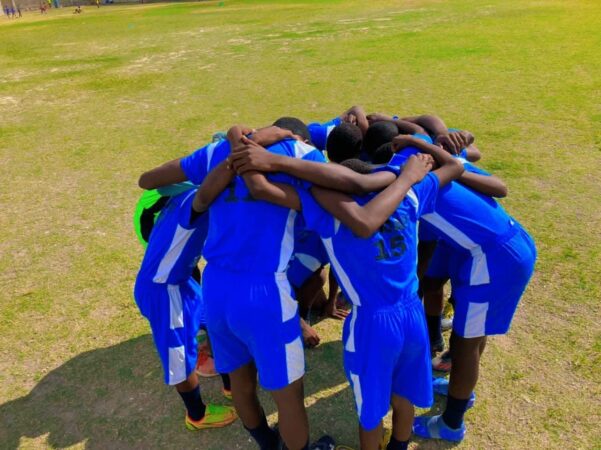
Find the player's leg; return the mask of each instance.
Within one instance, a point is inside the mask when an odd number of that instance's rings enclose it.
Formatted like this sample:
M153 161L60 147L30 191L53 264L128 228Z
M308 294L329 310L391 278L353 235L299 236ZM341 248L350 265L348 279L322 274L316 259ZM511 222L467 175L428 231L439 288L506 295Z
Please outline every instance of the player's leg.
M270 450L275 449L278 443L279 438L277 432L269 427L265 414L260 404L257 394L257 371L254 362L243 366L232 372L230 375L234 405L245 428L257 443L261 449Z
M442 334L441 324L444 305L444 286L447 280L445 277L433 277L426 275L421 282L427 324L431 350L432 353L437 353L444 350L444 340Z
M395 395L393 395L391 404L393 409L392 424L393 429L391 439L387 446L386 450L403 450L407 449L409 440L411 436L414 414L414 405L406 398Z
M370 430L367 430L360 425L359 428L360 446L361 450L378 450L382 437L383 429L383 425L381 421L376 427Z
M304 394L303 377L281 389L270 392L276 403L278 411L278 422L280 434L287 448L291 450L296 450L308 448L309 440L309 429L308 420L304 404Z
M183 349L185 356L185 368L187 379L176 385L176 389L184 402L187 410L186 424L188 429L193 430L225 426L233 422L237 418L234 409L230 407L207 404L203 411L197 374L195 370L198 357L198 349L197 336L201 326L206 327L207 322L205 306L200 285L191 277L186 283L168 286L168 292L171 300L170 313L170 326L176 328L178 336L182 336ZM182 323L178 323L177 317L181 317ZM178 328L179 324L184 326ZM171 342L173 346L173 335Z
M470 398L478 380L480 359L486 345L487 336L506 333L509 329L515 310L532 274L536 257L536 251L528 235L519 230L515 237L487 252L487 266L490 279L489 283L482 285L464 284L461 280L470 280L469 276L452 276L452 280L455 303L455 315L451 345L453 349L451 376L449 384L446 409L442 415L428 418L419 418L414 425L414 432L421 437L430 438L438 438L454 441L462 441L466 431L463 418L470 405ZM471 258L462 270L464 274L470 273L472 263Z

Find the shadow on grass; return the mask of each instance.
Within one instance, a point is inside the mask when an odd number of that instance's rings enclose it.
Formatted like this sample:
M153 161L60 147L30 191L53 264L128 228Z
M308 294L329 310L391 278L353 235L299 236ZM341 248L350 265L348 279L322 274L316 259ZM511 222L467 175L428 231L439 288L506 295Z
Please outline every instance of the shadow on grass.
M239 422L228 428L193 433L185 431L183 424L184 412L179 398L172 389L162 383L162 372L149 334L113 346L82 353L46 375L28 395L0 405L0 447L4 449L17 449L22 439L43 438L53 448L63 448L79 443L90 449L147 448L189 448L194 446L206 449L254 449L253 445ZM335 428L342 437L354 428L355 420L350 390L344 385L345 379L342 367L340 341L326 343L307 353L306 396L311 399L309 413L314 435ZM221 383L219 377L201 380L201 387L205 401L227 403L220 394ZM276 410L267 393L261 393L261 399L268 415Z

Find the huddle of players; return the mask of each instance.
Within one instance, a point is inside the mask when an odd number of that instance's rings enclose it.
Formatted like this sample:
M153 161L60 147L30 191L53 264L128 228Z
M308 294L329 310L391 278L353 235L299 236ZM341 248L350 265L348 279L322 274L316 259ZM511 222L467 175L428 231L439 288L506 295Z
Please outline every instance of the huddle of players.
M185 425L191 430L229 425L238 417L261 449L343 449L326 435L310 446L308 422L303 400L304 355L298 304L289 277L298 291L328 262L352 309L343 326L344 368L355 398L362 450L379 448L383 432L382 419L393 406L393 428L387 450L406 449L412 432L420 437L462 441L466 431L462 416L472 404L480 358L488 335L506 334L521 296L533 272L536 252L531 236L491 197L506 195L505 184L467 161L480 157L469 132L450 132L441 120L431 115L400 119L379 114L365 115L362 109L354 106L340 117L323 124L306 125L296 118L280 118L273 126L255 130L234 125L225 138L143 174L138 182L143 189L164 188L163 195L170 197L158 211L133 294L141 312L149 321L168 385L175 385L186 407ZM196 334L201 326L207 327L218 372L229 375L234 408L203 404L194 368L196 360ZM429 336L439 336L443 285L450 278L455 312L451 342L451 380L432 379ZM257 375L261 386L272 394L278 409L278 430L269 427L257 396ZM414 406L431 407L434 390L448 396L443 415L414 418ZM420 262L428 321L418 293L418 239L420 243ZM200 286L191 275L202 253L207 262ZM327 164L322 150L326 150L331 163Z

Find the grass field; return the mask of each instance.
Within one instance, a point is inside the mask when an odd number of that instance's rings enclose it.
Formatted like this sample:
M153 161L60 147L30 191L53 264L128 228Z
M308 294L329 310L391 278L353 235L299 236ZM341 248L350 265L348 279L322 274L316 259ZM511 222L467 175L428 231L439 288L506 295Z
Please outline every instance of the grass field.
M484 155L482 166L505 179L511 191L504 204L535 236L539 251L538 271L525 295L509 335L493 339L485 354L476 407L467 415L468 436L460 448L601 448L601 175L601 30L599 1L495 0L456 0L294 1L238 1L89 8L74 16L71 8L0 23L0 229L0 448L197 448L222 450L254 448L239 423L221 431L186 433L180 401L163 383L147 326L137 311L130 291L143 252L132 231L131 216L139 191L135 183L140 172L205 144L213 132L237 123L264 125L281 115L295 115L307 120L328 120L352 104L397 114L437 113L451 125L472 130ZM358 445L352 399L341 369L340 323L328 319L317 326L325 342L308 353L307 404L314 438L326 430L343 443ZM217 381L202 382L205 398L221 400ZM452 445L416 441L415 448L448 448ZM265 401L270 415L274 405Z

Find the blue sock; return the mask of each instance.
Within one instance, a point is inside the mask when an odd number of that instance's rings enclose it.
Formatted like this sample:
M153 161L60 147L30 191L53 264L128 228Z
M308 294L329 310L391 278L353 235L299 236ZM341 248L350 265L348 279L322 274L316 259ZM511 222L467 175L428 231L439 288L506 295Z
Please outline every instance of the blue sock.
M442 416L445 424L451 428L456 429L460 428L463 422L464 415L467 410L469 399L457 399L449 394L447 397L447 401L446 408Z
M407 450L409 441L400 441L396 440L393 436L391 436L390 441L387 446L385 450Z
M200 392L200 388L198 385L196 388L190 391L186 392L178 392L182 399L186 407L188 415L192 420L197 421L204 417L206 407L202 400Z

